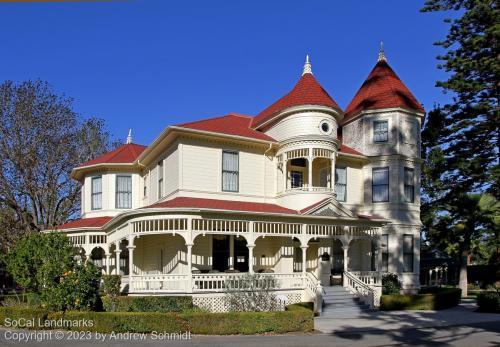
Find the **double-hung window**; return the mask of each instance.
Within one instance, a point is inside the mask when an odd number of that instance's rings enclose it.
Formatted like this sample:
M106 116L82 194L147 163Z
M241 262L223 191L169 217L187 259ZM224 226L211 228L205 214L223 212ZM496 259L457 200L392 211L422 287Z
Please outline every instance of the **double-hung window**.
M414 201L414 169L405 167L404 170L404 201L409 203L413 203Z
M91 209L94 210L98 210L102 209L102 176L97 176L99 177L92 177L91 184Z
M127 175L116 175L116 209L127 209L132 208L132 180L131 176Z
M347 179L347 168L345 167L335 167L335 191L338 202L339 201L345 202L346 201Z
M164 192L163 185L164 179L163 160L162 160L158 162L158 167L157 165L158 171L157 175L158 177L158 199L161 199L163 196Z
M407 234L403 235L403 272L413 272L414 254L414 240L413 235L410 235Z
M372 168L372 202L389 202L389 167L383 167L381 168Z
M379 269L383 272L388 272L389 256L388 234L382 234L381 237L380 241L381 245L380 249L381 253L381 262L382 260L381 269Z
M373 124L373 141L376 142L387 142L388 140L388 121L386 120L384 121L374 121Z
M230 192L238 192L239 188L239 156L238 152L234 151L228 151L224 150L222 153L222 190Z
M143 179L143 196L144 198L147 197L147 183L148 177L146 174Z

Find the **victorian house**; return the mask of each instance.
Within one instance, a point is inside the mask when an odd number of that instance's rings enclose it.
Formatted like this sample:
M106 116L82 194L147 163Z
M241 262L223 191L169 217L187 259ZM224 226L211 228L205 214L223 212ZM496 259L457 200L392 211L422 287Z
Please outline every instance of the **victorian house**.
M419 286L420 212L420 128L424 113L423 108L392 69L381 50L377 63L344 111L321 86L313 73L308 57L297 83L288 93L255 116L232 113L222 116L169 126L149 146L134 144L130 135L123 146L74 168L72 178L82 183L81 218L58 227L81 251L82 257L99 265L104 273L122 275L123 289L130 295L192 295L195 303L215 311L224 309L223 291L227 279L237 281L246 273L259 273L277 278L276 290L290 302L320 300L322 288L337 284L362 297L372 306L377 306L380 289L380 275L385 272L398 273L405 292L417 291Z

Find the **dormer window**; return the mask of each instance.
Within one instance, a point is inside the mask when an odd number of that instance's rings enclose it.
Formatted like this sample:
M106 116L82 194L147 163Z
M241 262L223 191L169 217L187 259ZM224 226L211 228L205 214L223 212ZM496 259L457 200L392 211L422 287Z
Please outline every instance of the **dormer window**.
M128 209L132 208L132 181L131 176L127 175L118 175L116 178L116 209Z
M386 120L382 121L374 121L373 124L373 141L377 143L383 142L387 142L388 140L388 122L389 121Z
M96 177L92 177L91 184L91 209L94 210L98 210L102 209L102 179L101 175Z

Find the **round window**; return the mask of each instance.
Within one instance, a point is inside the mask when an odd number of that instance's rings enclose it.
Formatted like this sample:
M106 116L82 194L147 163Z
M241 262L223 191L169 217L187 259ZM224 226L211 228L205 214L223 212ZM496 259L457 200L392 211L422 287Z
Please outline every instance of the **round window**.
M329 135L332 131L332 125L330 121L326 120L322 120L319 125L319 128L322 133Z

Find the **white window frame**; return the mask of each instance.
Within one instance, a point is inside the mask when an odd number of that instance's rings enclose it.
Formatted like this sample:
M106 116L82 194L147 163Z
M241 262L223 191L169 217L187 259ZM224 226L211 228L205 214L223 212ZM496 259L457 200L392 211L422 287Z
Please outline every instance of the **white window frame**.
M343 166L335 166L335 181L334 179L335 186L334 188L336 193L337 189L337 187L343 187L344 189L344 199L339 199L337 194L337 200L341 202L346 202L347 200L347 167ZM345 183L339 183L337 177L337 170L345 170Z
M414 272L414 255L415 243L414 245L415 240L414 235L410 234L404 234L403 237L403 246L402 244L403 252L403 272L406 273L410 273ZM411 241L410 242L410 250L406 250L405 245L407 244L406 240L408 237ZM407 264L412 267L407 269L406 265ZM410 261L406 261L407 257L411 259Z
M240 168L240 158L239 151L233 150L222 150L221 171L221 190L224 192L239 192L240 182L239 183L240 174L239 176ZM224 156L226 153L229 154L236 155L237 161L237 170L226 170L224 167ZM225 186L225 177L226 177L225 173L230 174L235 174L236 176L236 187L235 189L231 189Z
M158 179L157 181L158 185L157 190L158 200L162 198L164 195L164 164L163 160L159 160L157 164L157 175Z
M115 190L115 205L116 209L131 209L132 207L132 191L133 193L132 184L132 177L131 175L119 174L120 175L116 175ZM119 178L126 178L130 179L130 190L129 192L125 191L119 191L118 188L119 187L118 182ZM118 195L121 194L126 194L130 195L128 200L130 204L129 206L119 206L119 200Z
M415 201L415 169L413 168L408 167L404 167L403 172L403 183L404 187L403 188L403 198L404 202L409 203L414 203ZM412 181L410 185L409 182L406 181L407 175L406 173L411 171L412 173L412 178L411 176ZM411 190L411 196L408 196L407 191L407 189L409 193Z
M93 176L95 177L91 177L91 210L102 210L103 200L102 202L103 192L103 177L101 176ZM100 191L95 193L94 188L94 181L99 179L100 181ZM100 206L98 207L97 208L94 204L94 196L99 196Z
M373 120L372 125L372 137L373 143L385 143L389 142L389 131L390 127L389 120L387 119L379 119L377 120ZM376 140L377 135L379 135L379 133L376 128L377 124L385 123L387 126L385 139L381 140Z
M388 166L384 166L386 167L376 167L372 168L372 203L377 203L390 202L390 170ZM385 200L375 200L374 187L377 186L386 186L387 188L387 199ZM374 173L377 171L384 171L382 170L387 171L387 183L385 184L375 184L373 177L374 177Z

